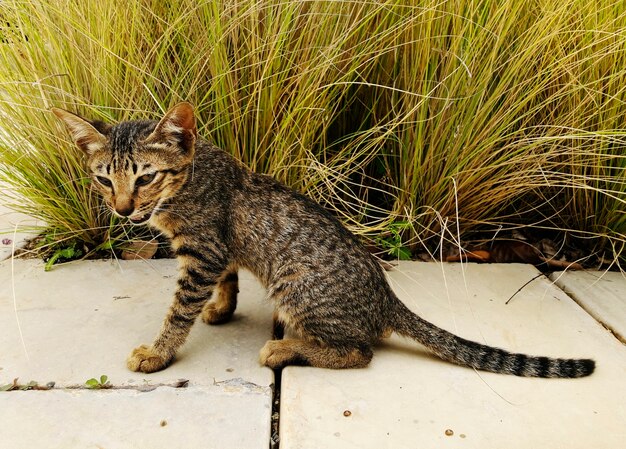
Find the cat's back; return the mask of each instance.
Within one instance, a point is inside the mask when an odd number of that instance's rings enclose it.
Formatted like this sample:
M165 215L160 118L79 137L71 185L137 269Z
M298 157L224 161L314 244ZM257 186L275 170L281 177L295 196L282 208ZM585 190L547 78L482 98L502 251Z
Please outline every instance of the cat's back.
M243 216L241 218L260 233L266 236L265 243L274 246L276 250L280 244L289 243L291 247L312 249L317 248L325 248L343 242L343 246L352 246L359 248L357 240L330 212L308 197L280 183L270 176L250 172L245 182L245 187L242 193ZM283 241L288 238L288 242Z
M372 275L380 282L377 272L379 268L355 236L351 233L329 212L310 198L287 187L270 177L250 172L246 178L234 211L235 228L237 240L236 245L240 258L245 261L245 265L259 276L266 284L285 270L289 271L296 266L307 272L311 279L347 278L366 279Z

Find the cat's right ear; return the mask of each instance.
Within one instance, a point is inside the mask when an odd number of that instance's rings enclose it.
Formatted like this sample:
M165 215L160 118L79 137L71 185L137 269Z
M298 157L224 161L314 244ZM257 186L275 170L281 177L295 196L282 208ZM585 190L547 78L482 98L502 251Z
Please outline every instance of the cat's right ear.
M196 121L193 106L187 102L181 102L172 107L165 115L156 126L155 129L146 140L148 142L164 142L177 147L181 150L183 155L189 159L193 158L194 152L194 146L197 139L197 134Z
M59 108L52 108L51 111L65 123L76 145L88 155L90 155L103 148L106 143L107 139L93 124L82 118L74 114Z

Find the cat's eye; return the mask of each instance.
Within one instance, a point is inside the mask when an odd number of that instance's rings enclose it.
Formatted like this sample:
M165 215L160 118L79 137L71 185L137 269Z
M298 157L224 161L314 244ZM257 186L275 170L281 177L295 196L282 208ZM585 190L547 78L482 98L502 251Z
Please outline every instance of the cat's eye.
M96 176L96 180L102 185L106 187L112 187L112 182L107 178L100 176Z
M150 173L141 176L137 178L135 182L135 186L144 186L150 183L155 179L156 173Z

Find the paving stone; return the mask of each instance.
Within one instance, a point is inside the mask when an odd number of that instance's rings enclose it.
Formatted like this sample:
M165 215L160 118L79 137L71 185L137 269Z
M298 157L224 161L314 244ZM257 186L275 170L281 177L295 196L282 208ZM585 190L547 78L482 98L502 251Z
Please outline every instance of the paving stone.
M18 376L21 380L54 381L60 386L83 384L89 378L106 374L116 386L169 383L181 378L189 379L191 385L211 385L216 381L240 378L257 385L268 386L273 382L273 372L258 363L258 352L272 332L272 309L264 299L264 292L249 273L241 273L239 305L232 322L219 326L208 326L198 320L192 329L189 339L179 352L174 363L165 370L153 374L133 373L126 368L126 358L135 346L151 343L158 331L171 301L176 284L177 265L175 260L125 261L84 261L58 266L49 272L44 272L42 262L30 260L11 260L0 263L0 348L0 383L6 383Z
M158 449L184 448L267 449L270 435L269 417L271 409L271 397L266 388L254 386L232 386L228 388L216 386L180 388L161 387L148 393L134 390L104 390L100 391L80 390L19 391L0 394L0 446L4 449L56 449L81 448L132 449L143 448Z
M622 344L545 277L529 282L506 306L506 301L526 282L538 274L531 266L515 265L436 264L408 262L389 273L394 290L411 309L436 324L466 338L515 351L538 355L569 357L593 357L597 362L596 372L590 377L579 379L534 379L480 372L446 363L427 353L419 344L394 336L383 343L367 369L334 371L302 367L288 367L282 374L280 431L281 449L354 448L364 449L455 448L614 448L623 446L626 415L626 352Z
M2 204L2 191L0 188L0 261L10 257L16 249L23 247L28 240L37 234L25 231L29 227L33 227L37 225L41 225L41 222L29 216L14 211Z
M569 271L553 273L550 277L557 285L567 293L584 309L598 321L610 330L618 338L626 344L626 276L620 272L586 271Z
M258 363L258 351L272 333L272 312L259 285L249 273L240 273L239 307L231 323L220 326L208 326L198 321L173 365L161 372L148 374L130 372L125 365L127 354L137 345L151 342L161 325L176 285L176 260L135 261L83 261L55 267L51 272L44 272L42 262L13 259L0 263L0 384L9 384L17 377L22 385L34 380L42 386L53 380L56 384L52 391L16 391L0 393L0 448L182 448L215 447L230 449L269 447L273 372ZM85 389L85 380L107 374L114 389L95 391ZM188 380L188 388L171 388L181 379Z

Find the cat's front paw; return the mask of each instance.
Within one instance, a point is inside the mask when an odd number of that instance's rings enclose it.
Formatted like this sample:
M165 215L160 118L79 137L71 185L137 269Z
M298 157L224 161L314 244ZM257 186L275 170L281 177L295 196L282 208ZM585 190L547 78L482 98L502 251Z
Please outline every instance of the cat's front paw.
M129 369L136 372L151 373L161 370L168 366L171 360L164 358L153 351L152 348L142 344L140 347L134 349L127 360L127 365Z

